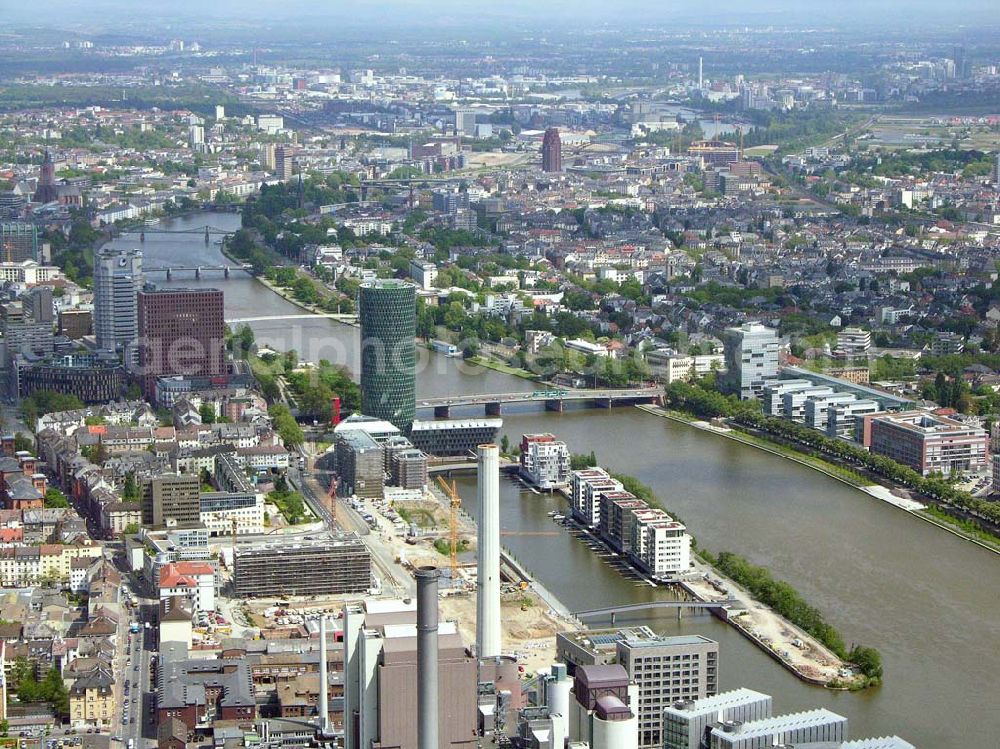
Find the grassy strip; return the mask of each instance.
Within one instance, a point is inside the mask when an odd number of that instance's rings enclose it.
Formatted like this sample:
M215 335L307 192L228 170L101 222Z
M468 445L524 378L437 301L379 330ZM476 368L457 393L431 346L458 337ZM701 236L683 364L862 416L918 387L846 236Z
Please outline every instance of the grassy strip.
M475 356L468 360L473 363L480 366L524 379L531 380L537 380L535 374L527 370L521 368L513 367L509 365L479 356Z
M400 507L397 502L393 508L403 521L410 525L415 525L421 528L436 528L438 524L433 513L429 510L424 508Z
M860 474L847 468L827 461L816 456L768 439L742 431L737 426L728 432L712 430L721 436L741 442L750 446L757 447L801 463L858 487L872 485L872 481L866 479ZM680 421L693 425L697 422L705 420L695 414L680 410L639 405L639 408L650 413L665 415Z
M655 413L660 411L676 419L690 424L694 424L699 421L705 421L689 412L681 411L674 409L659 408L640 405L639 408L646 410L648 409Z
M759 447L804 464L847 482L859 488L873 484L859 473L845 467L835 464L811 454L765 438L739 430L737 426L728 436L743 443Z
M438 538L433 543L434 548L443 556L450 556L450 539ZM461 539L458 543L457 552L461 553L467 550L469 546L469 541L466 539Z
M971 521L955 517L936 505L928 504L918 512L936 521L947 525L955 529L959 534L983 543L993 549L1000 550L1000 544L997 537L985 531L975 523Z

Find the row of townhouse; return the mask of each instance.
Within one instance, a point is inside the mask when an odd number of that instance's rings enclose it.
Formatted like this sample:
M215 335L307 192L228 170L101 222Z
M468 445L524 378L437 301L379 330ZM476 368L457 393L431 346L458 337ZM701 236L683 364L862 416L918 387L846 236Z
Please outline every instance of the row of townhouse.
M3 587L18 587L32 585L44 579L50 579L70 582L73 560L82 558L93 559L102 556L102 547L96 544L83 545L44 544L39 546L25 546L0 549L0 582Z
M649 507L647 503L624 489L622 484L600 467L572 471L570 493L573 517L590 528L615 551L625 556L638 568L655 578L662 578L684 573L691 569L690 538L684 525L672 518L661 509Z

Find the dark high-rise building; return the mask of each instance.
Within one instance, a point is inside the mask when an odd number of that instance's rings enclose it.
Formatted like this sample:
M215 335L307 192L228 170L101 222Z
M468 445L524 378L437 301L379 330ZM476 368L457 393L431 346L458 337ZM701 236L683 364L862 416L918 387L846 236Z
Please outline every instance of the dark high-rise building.
M161 527L171 520L180 525L192 525L200 522L200 480L198 474L180 475L167 474L148 478L141 485L141 511L143 524Z
M25 222L5 222L0 225L0 262L12 263L18 263L28 260L38 260L38 234L37 227L33 224Z
M361 325L361 372L362 412L366 415L389 421L405 433L409 432L415 415L416 309L416 288L411 284L394 280L377 280L362 284L359 291L359 317Z
M28 309L30 315L35 323L46 323L51 326L55 322L53 302L53 293L51 287L39 286L34 288L26 295L25 304Z
M34 202L43 203L48 203L58 200L58 187L55 180L55 167L50 152L46 149L40 172L40 175L36 191L33 197Z
M158 289L148 286L138 292L139 364L147 397L153 397L157 377L169 375L219 376L225 373L223 292L216 289Z
M125 370L118 358L109 352L74 354L58 357L16 356L12 362L8 379L11 393L17 391L18 397L25 398L37 391L47 391L74 396L87 404L103 404L120 398L125 390Z
M287 182L291 180L293 176L293 153L290 147L283 145L278 145L275 149L275 173L279 180Z
M970 74L970 66L965 47L958 44L954 50L953 58L955 70L955 77L961 79L968 78Z
M561 140L558 129L554 128L548 128L544 133L542 145L542 168L544 172L562 172Z
M77 310L60 310L58 317L58 329L59 335L65 336L71 340L76 340L92 334L93 330L93 312L90 310Z

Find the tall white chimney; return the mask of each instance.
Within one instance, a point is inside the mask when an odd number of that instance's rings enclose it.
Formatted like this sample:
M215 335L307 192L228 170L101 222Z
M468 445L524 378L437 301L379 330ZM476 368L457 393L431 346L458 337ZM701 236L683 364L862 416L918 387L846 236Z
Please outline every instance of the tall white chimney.
M499 448L494 444L478 445L478 502L479 506L478 547L477 644L477 657L482 658L498 657L501 653L500 581L499 465Z
M318 726L320 736L328 735L328 693L329 687L328 676L326 619L325 614L320 616L319 628L320 646L320 687L318 711Z
M703 81L703 58L699 56L698 77L698 90L704 90Z

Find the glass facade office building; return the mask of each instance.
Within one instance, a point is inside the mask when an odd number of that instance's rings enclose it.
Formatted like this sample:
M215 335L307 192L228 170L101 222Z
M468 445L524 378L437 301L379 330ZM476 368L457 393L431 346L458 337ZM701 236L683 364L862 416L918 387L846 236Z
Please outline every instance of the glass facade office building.
M403 281L381 279L361 284L359 291L358 308L361 327L361 385L363 414L388 421L405 433L409 433L415 415L416 317L416 287Z

